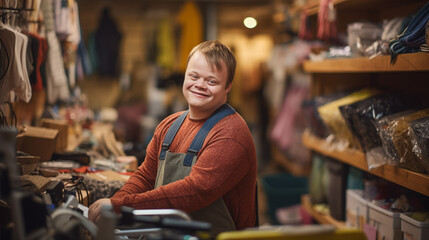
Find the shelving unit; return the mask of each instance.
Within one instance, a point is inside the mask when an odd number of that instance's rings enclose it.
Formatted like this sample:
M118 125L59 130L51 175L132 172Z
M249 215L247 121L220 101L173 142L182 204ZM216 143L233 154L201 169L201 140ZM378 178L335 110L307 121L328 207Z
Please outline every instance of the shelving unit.
M373 59L361 58L328 59L320 62L312 62L308 61L304 62L303 69L312 75L311 90L312 95L316 96L331 93L337 91L356 89L364 87L374 87L389 90L396 90L404 92L427 95L427 89L429 89L429 53L399 54L395 62L391 64L390 56L380 56ZM303 145L309 149L347 164L396 184L415 191L424 195L429 196L429 175L421 174L405 169L388 165L384 165L374 169L369 169L367 163L365 155L362 151L349 148L341 150L336 149L328 142L324 139L319 138L306 131L302 137ZM344 222L339 222L328 215L318 213L313 207L308 196L303 196L301 204L312 216L317 221L322 224L330 224L340 228L344 226Z
M305 61L303 67L305 72L312 73L358 73L381 72L396 72L400 71L404 72L429 71L429 54L421 52L422 53L402 54L398 55L396 60L392 65L390 56L379 56L372 59L364 57L352 58L330 59L318 62Z
M374 169L368 169L365 156L363 152L353 149L345 149L344 151L332 150L332 147L324 140L311 135L308 132L303 135L303 144L310 149L348 164L384 179L420 193L429 196L429 175L417 173L409 170L388 165L384 165Z
M390 56L380 56L370 59L366 57L326 59L322 61L304 61L303 70L311 75L311 93L312 97L343 91L351 91L367 87L380 89L388 91L390 90L422 96L428 96L427 92L429 88L429 53L423 53L400 54L393 62ZM304 146L313 151L337 160L373 175L425 195L429 197L429 175L421 174L405 169L388 165L384 165L374 169L369 169L367 163L365 155L362 151L350 148L338 150L324 139L319 138L306 131L301 138ZM412 0L406 3L399 0L334 0L333 3L337 11L337 27L339 32L347 33L347 27L350 23L363 20L375 22L381 22L386 19L391 19L397 17L404 17L414 13L424 5L427 1L419 0ZM339 228L344 226L344 222L340 222L325 214L321 214L315 210L311 203L309 196L305 194L302 198L301 204L312 216L315 220L322 224L330 224ZM319 8L319 1L307 1L306 5L296 6L295 11L306 11L315 25Z
M361 58L328 59L320 62L314 62L306 61L303 66L304 70L312 75L312 92L313 96L321 95L337 91L348 90L364 87L379 87L387 90L392 89L404 92L412 92L423 96L427 96L427 89L429 89L429 54L425 53L399 54L395 63L391 63L390 56L380 56L373 59ZM424 195L429 196L429 175L421 174L405 169L388 165L384 165L374 169L369 169L367 163L365 155L362 151L349 148L341 150L335 149L330 143L311 134L308 131L303 134L302 139L304 146L311 150L332 158L352 166L396 184L415 191ZM330 224L340 227L343 226L330 217L316 212L312 207L310 201L303 196L302 204L315 220L321 223Z
M301 198L301 205L317 222L321 224L327 224L335 226L337 228L343 228L346 226L344 222L336 220L329 215L327 214L323 214L315 210L315 209L311 202L309 195L303 195Z

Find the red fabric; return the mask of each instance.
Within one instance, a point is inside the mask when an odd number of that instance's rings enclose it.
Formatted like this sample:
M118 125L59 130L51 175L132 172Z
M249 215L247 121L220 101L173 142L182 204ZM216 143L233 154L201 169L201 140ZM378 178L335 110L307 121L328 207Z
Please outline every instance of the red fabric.
M298 35L301 39L306 40L311 40L313 39L313 35L311 29L311 28L309 25L309 17L307 13L307 10L304 9L301 13L300 16L300 25Z
M147 209L168 208L179 209L190 212L203 208L223 196L225 203L231 214L238 230L254 226L256 217L255 200L256 160L255 148L251 134L244 120L237 114L230 115L223 119L210 131L198 156L197 162L193 167L189 176L181 180L163 186L157 189L153 189L156 177L161 144L168 129L180 113L176 113L163 120L155 131L153 139L148 145L146 158L143 163L122 188L110 199L116 210L123 205L139 209ZM170 148L171 152L185 153L194 137L205 121L193 121L187 117L178 132Z
M332 11L334 11L333 0L321 0L320 3L318 15L318 28L317 37L320 39L324 40L335 39L337 35L336 20L332 18Z
M46 39L36 34L30 33L27 34L35 38L39 41L39 45L38 50L37 59L35 59L36 63L35 73L36 75L36 84L32 85L34 91L41 91L43 88L43 81L41 73L41 69L42 65L46 58L47 50L47 44Z

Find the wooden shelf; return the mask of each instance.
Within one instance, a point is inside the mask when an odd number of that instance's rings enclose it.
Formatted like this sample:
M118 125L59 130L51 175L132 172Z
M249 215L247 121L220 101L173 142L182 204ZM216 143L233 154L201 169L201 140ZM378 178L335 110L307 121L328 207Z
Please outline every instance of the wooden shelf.
M346 149L342 151L335 150L329 143L306 132L303 135L303 144L310 149L343 162L394 183L428 196L429 196L429 175L417 173L409 170L388 165L384 165L375 169L368 169L366 159L364 153L358 150L350 149Z
M306 4L300 5L296 5L292 7L291 11L294 12L301 12L305 10L309 16L314 15L315 15L319 12L320 0L308 0ZM334 0L332 4L337 5L344 2L351 1L349 0Z
M379 56L372 59L363 57L355 58L343 58L329 59L322 61L305 61L303 66L305 71L309 73L354 73L377 72L414 71L429 71L429 54L421 52L420 53L402 54L398 55L396 62L393 64L390 63L390 56Z
M422 7L425 2L421 0L408 0L404 7L404 2L399 0L338 0L333 0L332 2L337 12L350 11L356 11L357 9L361 11L372 11L376 10L385 9L387 4L394 5L396 8L399 4L403 10L407 10L407 5L414 6L410 9L414 12L417 7ZM299 13L305 11L308 16L317 16L320 8L320 0L307 0L304 4L294 3L290 6L290 13ZM409 14L409 12L405 11L405 14Z
M344 228L345 226L345 222L339 221L331 217L330 215L321 213L315 210L312 205L309 195L306 194L301 196L301 204L304 209L319 223L322 224L326 224L335 226L337 228Z

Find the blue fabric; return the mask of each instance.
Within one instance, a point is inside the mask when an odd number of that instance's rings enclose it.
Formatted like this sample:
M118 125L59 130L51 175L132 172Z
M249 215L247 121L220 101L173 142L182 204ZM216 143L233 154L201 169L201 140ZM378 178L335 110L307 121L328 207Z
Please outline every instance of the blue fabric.
M389 43L389 45L392 55L392 61L397 54L406 53L411 53L420 51L420 46L425 43L425 26L429 19L429 2L423 6L413 18L407 27L403 32L403 33Z
M93 68L92 68L90 56L89 56L87 48L84 41L82 40L81 40L78 45L78 55L82 62L82 66L83 68L84 74L89 75L91 75L93 72ZM81 32L81 36L83 36L82 31Z
M191 166L193 157L197 155L200 149L201 149L205 139L208 134L213 127L217 123L222 119L227 116L236 112L235 111L229 104L225 104L218 108L215 112L204 124L193 140L186 154L186 156L184 160L184 165L187 166Z
M188 113L188 111L186 111L180 115L173 123L170 127L165 137L164 138L161 149L161 152L159 158L160 160L164 160L165 158L166 153L170 146L174 138L182 124L186 117Z
M192 164L193 157L197 155L203 144L206 137L210 131L220 120L229 115L235 113L235 110L228 104L224 104L216 110L210 118L205 122L193 140L190 146L187 151L183 164L186 166L191 166ZM171 144L177 132L182 124L188 113L188 111L186 111L177 118L170 127L163 141L161 152L159 157L161 161L165 159L165 155Z

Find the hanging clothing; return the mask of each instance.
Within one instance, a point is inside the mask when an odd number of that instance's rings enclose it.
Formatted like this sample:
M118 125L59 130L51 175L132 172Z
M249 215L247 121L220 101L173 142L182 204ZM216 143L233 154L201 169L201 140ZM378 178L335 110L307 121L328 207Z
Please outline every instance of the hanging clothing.
M301 110L302 104L308 94L308 87L296 85L296 86L292 85L288 90L286 94L282 108L279 114L271 131L271 138L284 150L289 149L295 139L294 135L297 118L297 116Z
M100 75L105 76L118 76L118 66L119 52L122 35L119 30L115 22L111 16L110 9L105 8L102 13L99 25L95 33L95 43L96 51L98 58L98 71Z
M5 65L8 66L4 69L0 79L0 102L11 101L10 96L11 92L17 95L18 98L26 102L29 102L32 94L31 87L28 75L26 58L27 54L27 50L28 38L23 34L13 29L10 26L0 23L0 39L4 48L0 49L1 59L5 59Z
M42 65L46 58L47 52L47 44L46 39L38 35L31 33L26 33L31 40L31 49L33 57L33 68L34 68L33 72L29 75L31 86L32 84L32 89L35 91L40 91L44 88L43 83L41 71Z
M317 37L322 40L332 40L336 38L337 37L336 16L334 7L333 0L321 0L318 15L318 22Z
M52 0L42 0L41 5L41 9L43 13L44 19L44 23L46 33L46 37L48 48L46 62L46 75L47 95L47 99L48 103L53 104L58 100L64 100L68 99L70 95L67 77L66 77L60 44L55 32L53 12L52 6L53 8Z
M69 7L69 1L67 0L53 0L54 20L55 26L55 30L57 34L57 35L60 39L64 39L69 35L71 34L71 25L72 23L70 22L71 16L71 11Z
M169 70L173 70L174 65L175 61L175 44L173 35L173 31L170 20L166 18L159 23L156 39L157 44L156 45L158 49L156 61L158 65L165 69Z
M182 7L177 16L177 20L180 25L179 59L179 63L178 70L184 73L186 71L186 67L188 54L194 47L203 41L203 31L204 33L202 16L198 7L193 1L187 1Z

